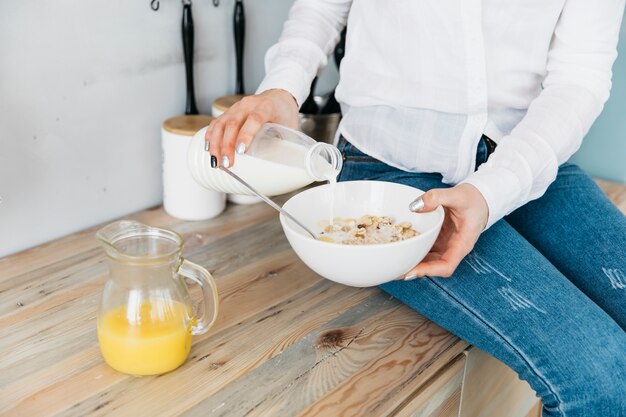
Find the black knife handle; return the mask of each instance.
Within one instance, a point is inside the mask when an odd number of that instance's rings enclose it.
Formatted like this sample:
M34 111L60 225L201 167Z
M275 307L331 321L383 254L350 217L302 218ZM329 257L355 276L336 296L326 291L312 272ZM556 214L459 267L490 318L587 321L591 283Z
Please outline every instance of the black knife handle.
M303 103L300 109L300 113L307 114L318 114L319 110L319 106L317 104L314 99L315 95L315 90L318 79L319 78L315 77L312 82L309 95Z
M243 69L243 55L245 31L245 20L244 9L242 0L236 0L235 5L233 21L234 25L234 35L236 59L236 88L235 90L236 94L244 94Z
M345 27L341 33L340 39L336 46L334 50L334 58L337 68L339 68L341 61L343 58L345 54L345 50L346 36L347 28L346 29Z
M185 115L198 114L198 110L196 104L193 74L193 60L194 38L194 28L192 15L191 4L183 4L182 29L182 36L186 78L186 96Z

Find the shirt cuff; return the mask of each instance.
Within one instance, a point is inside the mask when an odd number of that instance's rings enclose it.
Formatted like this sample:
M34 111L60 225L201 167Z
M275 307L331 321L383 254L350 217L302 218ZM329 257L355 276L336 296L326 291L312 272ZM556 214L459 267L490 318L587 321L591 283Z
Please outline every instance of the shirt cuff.
M299 109L309 94L310 88L310 82L309 77L303 68L296 64L291 64L275 68L267 74L257 89L256 94L272 89L280 89L288 91L295 99Z
M488 207L489 212L488 221L485 230L521 205L520 204L522 189L519 178L511 171L503 168L483 166L460 183L471 184L479 190L485 199Z

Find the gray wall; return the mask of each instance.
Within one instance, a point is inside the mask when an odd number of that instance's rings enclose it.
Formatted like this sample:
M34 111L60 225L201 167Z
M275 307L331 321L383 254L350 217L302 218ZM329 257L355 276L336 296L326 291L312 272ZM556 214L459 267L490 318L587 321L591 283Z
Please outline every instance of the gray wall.
M161 0L161 10L153 13L147 0L52 0L0 1L0 256L161 203L160 128L162 121L183 111L185 98L180 27L181 1ZM232 34L233 0L221 0L220 8L213 8L211 0L195 0L193 6L196 31L195 59L196 91L200 112L209 113L211 100L234 91L234 58ZM247 91L252 93L263 77L263 59L266 49L277 40L292 0L245 1L247 24L245 80ZM336 71L330 66L320 83L319 91L329 91L336 81Z

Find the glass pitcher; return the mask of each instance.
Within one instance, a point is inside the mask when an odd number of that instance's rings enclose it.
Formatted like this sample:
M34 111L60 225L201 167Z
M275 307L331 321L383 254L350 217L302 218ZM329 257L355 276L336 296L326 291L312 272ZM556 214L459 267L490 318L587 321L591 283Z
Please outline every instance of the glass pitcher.
M265 196L274 196L297 190L316 181L334 181L341 170L343 161L340 151L333 145L316 141L301 132L273 123L266 123L254 137L245 153L235 155L235 163L231 170ZM206 188L227 193L246 195L254 195L250 190L219 169L211 168L210 155L205 149L205 142L204 138L207 128L203 128L195 134L190 143L188 153L188 169L195 181Z
M207 270L182 258L183 238L175 232L145 225L135 221L122 220L108 225L98 231L96 236L106 251L110 270L109 278L104 287L97 317L97 333L102 354L106 362L113 368L123 373L135 375L148 375L161 374L175 369L185 361L190 350L192 336L204 333L215 323L218 310L218 297L215 282ZM198 317L193 313L192 302L184 278L188 278L201 286L203 294L202 314Z

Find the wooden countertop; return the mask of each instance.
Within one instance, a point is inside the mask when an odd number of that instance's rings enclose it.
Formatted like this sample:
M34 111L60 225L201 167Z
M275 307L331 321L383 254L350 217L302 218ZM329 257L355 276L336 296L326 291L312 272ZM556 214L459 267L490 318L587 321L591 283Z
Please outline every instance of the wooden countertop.
M160 207L127 217L182 233L186 242L184 256L208 268L216 279L220 296L220 315L215 325L207 334L194 338L189 360L176 371L157 377L131 377L114 371L103 362L97 342L95 316L100 293L108 272L105 256L94 237L95 227L0 260L0 414L11 416L83 416L87 415L144 416L178 415L197 416L348 416L409 415L419 393L428 390L434 375L442 374L468 345L376 288L360 289L342 286L320 278L296 257L283 234L275 211L260 204L253 206L230 206L219 218L201 222L184 222L167 216Z

